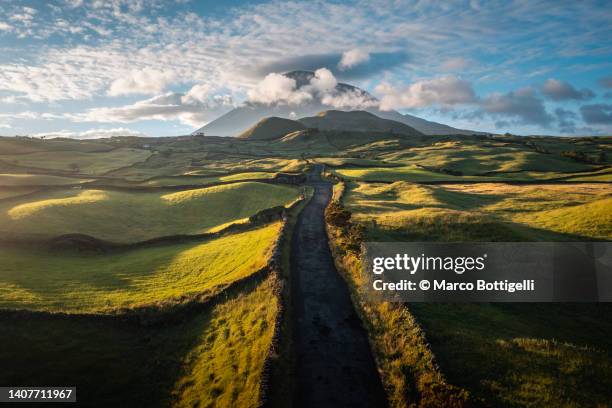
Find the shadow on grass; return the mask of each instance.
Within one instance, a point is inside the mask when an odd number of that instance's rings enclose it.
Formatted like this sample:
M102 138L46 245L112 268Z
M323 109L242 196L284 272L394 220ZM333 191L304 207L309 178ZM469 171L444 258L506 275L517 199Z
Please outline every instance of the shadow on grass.
M408 308L416 315L426 332L439 364L451 383L464 387L493 406L605 406L609 401L609 391L612 387L612 359L609 352L612 348L612 305L604 304L408 304Z
M366 232L367 240L382 242L408 242L412 241L423 242L431 241L450 242L518 242L533 241L570 242L599 241L591 237L574 234L561 233L529 226L522 224L504 221L498 219L494 217L472 217L458 218L454 220L446 217L438 218L420 218L412 220L396 228L383 228L376 226L372 228L367 228ZM366 227L370 226L366 223Z
M184 318L180 323L145 327L118 319L36 314L29 316L9 314L0 314L0 386L19 386L36 385L77 386L77 399L82 406L101 407L119 406L142 407L165 407L171 405L176 387L180 378L185 374L187 357L203 343L211 339L203 337L215 316L213 305L197 315ZM247 293L251 293L261 284L259 280L248 285L242 290L224 294L221 302L232 302Z

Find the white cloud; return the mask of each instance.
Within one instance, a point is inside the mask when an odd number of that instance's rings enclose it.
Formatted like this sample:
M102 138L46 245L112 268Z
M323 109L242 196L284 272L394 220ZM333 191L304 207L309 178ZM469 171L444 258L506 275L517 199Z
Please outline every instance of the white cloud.
M211 94L205 85L195 85L186 94L170 92L128 105L117 107L106 107L94 108L82 113L65 115L68 119L78 122L119 123L128 123L143 120L176 120L193 127L198 127L224 113L233 107L233 101L230 95L224 94Z
M587 100L592 98L596 95L590 90L585 88L586 89L579 90L575 88L570 84L564 81L551 78L545 82L542 88L542 93L549 98L556 101L571 100Z
M424 80L416 82L405 88L396 88L387 83L382 83L375 88L376 92L381 95L381 102L380 106L381 110L403 109L420 108L435 105L448 106L460 104L474 103L478 100L470 83L453 76L445 76L439 78Z
M341 60L338 65L339 70L346 70L363 63L369 61L370 57L369 53L361 49L355 48L350 50L343 53Z
M482 109L489 114L515 119L519 123L525 124L548 125L553 120L552 116L548 113L542 100L536 96L535 91L531 88L520 88L515 91L504 94L498 93L493 93L482 100Z
M468 67L472 63L468 59L461 57L454 57L448 59L442 63L441 68L445 71L458 71L463 70Z
M337 79L335 77L329 69L325 68L321 68L316 70L313 77L310 82L310 87L317 93L322 94L326 94L334 92L338 83Z
M247 92L250 103L270 105L275 104L300 105L318 102L336 108L364 108L378 105L378 102L366 94L359 91L341 89L337 88L338 82L332 72L326 68L320 68L315 71L313 76L308 83L298 88L295 80L278 73L270 73L260 82Z
M32 135L33 137L44 138L61 138L84 139L89 139L108 138L116 136L146 136L145 134L131 129L121 127L119 128L106 129L102 128L89 130L81 132L77 132L66 130L38 133Z
M133 70L127 76L116 79L111 85L107 93L108 95L113 96L136 94L153 95L161 93L165 88L176 80L176 74L172 71L164 71L147 67L140 70Z
M10 25L4 22L0 22L0 31L6 31L4 32L12 31L13 27Z
M255 103L259 103L269 105L277 103L282 103L294 105L298 105L303 103L312 99L311 93L296 89L297 84L295 80L278 73L270 73L260 82L247 93L249 101Z
M469 9L459 5L436 2L371 1L359 0L350 3L326 2L274 1L234 7L222 17L200 16L182 11L163 1L100 1L86 2L66 0L68 5L48 16L49 4L33 16L21 7L10 2L2 6L6 22L0 24L0 36L10 38L18 37L36 39L21 49L10 49L0 63L0 94L4 97L61 105L65 100L86 100L89 106L101 106L97 97L116 92L149 89L146 84L135 80L122 86L121 79L129 82L133 71L153 70L158 72L171 71L177 76L159 89L159 94L185 81L224 89L238 101L257 82L254 67L272 66L280 60L302 57L306 49L310 55L335 55L330 67L337 64L337 50L347 50L343 55L344 65L354 65L360 73L366 50L376 50L371 62L376 65L379 53L405 50L409 57L390 71L378 70L377 74L393 83L403 83L401 72L409 72L416 77L436 76L431 69L462 70L463 79L511 83L525 78L524 67L545 69L555 55L597 56L597 60L605 60L610 48L605 46L606 33L593 27L607 27L612 12L585 2L574 2L558 9L552 1L534 2L496 2ZM407 102L408 106L427 104L434 100L446 104L442 97L407 97L399 90L391 92L386 102ZM329 93L321 96L331 103L356 105L371 102L359 95ZM370 78L359 77L368 85L376 83ZM482 59L481 55L496 55L500 58ZM551 10L555 10L555 19L548 18ZM475 62L466 66L464 59Z
M325 105L340 109L364 109L374 107L378 107L380 102L373 98L367 94L357 91L350 90L341 92L325 95L321 98L321 102Z
M67 5L71 8L77 8L83 5L83 0L66 0Z

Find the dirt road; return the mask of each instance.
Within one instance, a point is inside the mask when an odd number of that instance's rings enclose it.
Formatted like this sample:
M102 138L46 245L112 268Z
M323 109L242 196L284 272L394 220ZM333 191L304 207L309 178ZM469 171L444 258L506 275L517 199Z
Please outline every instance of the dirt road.
M295 329L295 348L297 355L297 389L295 405L299 407L386 407L386 402L383 390L369 346L366 333L353 308L346 284L335 269L324 225L324 210L331 197L331 184L320 181L316 175L309 183L315 188L314 197L301 213L296 226L292 243L293 302Z

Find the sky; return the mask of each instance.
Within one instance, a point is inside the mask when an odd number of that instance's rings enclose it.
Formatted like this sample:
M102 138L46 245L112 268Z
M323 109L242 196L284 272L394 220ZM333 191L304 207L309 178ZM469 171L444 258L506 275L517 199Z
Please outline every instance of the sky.
M84 138L124 135L162 136L187 134L243 103L303 103L293 84L277 76L292 69L318 70L321 83L345 82L368 91L378 99L380 110L393 109L460 128L499 133L563 135L612 135L612 7L608 1L413 1L391 0L363 1L289 1L87 0L24 1L0 0L0 134ZM334 98L340 109L363 109L362 101Z

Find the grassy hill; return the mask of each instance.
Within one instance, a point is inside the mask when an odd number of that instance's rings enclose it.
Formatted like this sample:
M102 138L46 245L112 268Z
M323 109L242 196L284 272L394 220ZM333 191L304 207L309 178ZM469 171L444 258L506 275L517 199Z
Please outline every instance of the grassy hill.
M150 247L108 254L74 253L63 251L48 252L40 250L0 247L0 253L3 260L0 270L0 308L7 308L72 312L107 312L116 309L148 305L203 293L213 294L225 285L251 274L266 265L279 232L279 222L263 227L199 243L188 243Z
M401 134L411 136L421 136L422 134L413 128L402 123L387 119L383 119L371 113L364 111L352 111L348 112L332 110L322 112L315 116L302 118L298 121L309 128L316 128L320 130L364 132L386 132L390 134Z
M285 205L295 200L299 194L298 188L253 182L238 183L176 192L133 192L89 189L85 190L75 189L45 192L19 200L0 202L0 230L4 236L48 238L71 233L79 233L114 242L135 242L168 235L203 233L215 227L246 218L263 209L280 205Z
M288 119L285 119L277 117L269 117L261 120L255 125L242 133L238 136L240 139L259 140L270 140L279 138L289 133L305 129L305 127L302 123Z
M351 184L345 200L348 209L352 211L356 220L372 225L371 234L379 239L381 234L387 239L393 234L398 234L404 239L449 241L482 240L510 241L533 240L565 240L569 238L612 239L612 221L609 209L612 191L607 185L593 184L567 185L563 184L531 185L522 186L516 185L479 183L426 186L403 182L396 182L391 184L362 183Z

